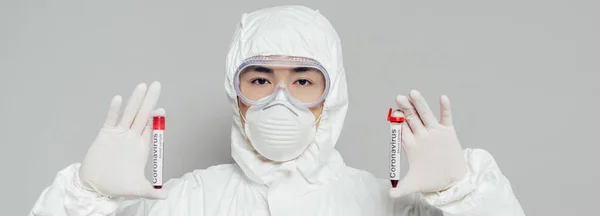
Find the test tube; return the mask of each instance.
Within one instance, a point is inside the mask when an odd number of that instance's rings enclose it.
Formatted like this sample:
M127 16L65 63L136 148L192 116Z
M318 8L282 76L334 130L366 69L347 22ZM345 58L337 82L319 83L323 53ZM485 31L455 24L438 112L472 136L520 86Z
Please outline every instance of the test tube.
M387 119L390 124L390 160L389 175L392 187L395 189L400 179L400 168L402 145L402 125L405 120L402 114L401 110L393 110L391 107L388 112L388 117Z
M153 116L153 131L152 135L153 139L153 164L152 168L153 172L152 177L152 184L155 189L161 189L163 185L163 158L164 142L165 120L165 116Z

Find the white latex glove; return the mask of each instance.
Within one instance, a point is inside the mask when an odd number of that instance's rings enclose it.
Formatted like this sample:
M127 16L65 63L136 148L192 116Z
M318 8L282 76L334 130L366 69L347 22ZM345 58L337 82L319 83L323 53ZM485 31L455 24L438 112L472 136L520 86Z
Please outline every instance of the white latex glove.
M441 118L439 122L432 112L422 95L418 91L414 90L410 92L409 97L398 95L396 99L397 104L404 114L407 122L403 127L403 133L402 137L408 162L409 169L406 175L398 184L396 188L391 188L389 192L391 197L399 197L416 192L426 193L431 192L438 192L446 189L464 178L467 172L467 168L465 160L463 156L462 149L453 126L451 110L449 99L445 96L441 96L440 100L441 110Z
M146 179L144 173L151 146L151 115L165 115L164 110L160 109L153 111L160 94L161 86L157 81L148 86L143 83L138 85L134 90L127 104L120 120L118 122L118 115L121 108L122 100L118 95L112 99L106 120L96 139L88 150L79 170L79 176L83 187L107 197L133 197L155 199L165 199L168 193L164 188L159 190L153 188L152 184Z

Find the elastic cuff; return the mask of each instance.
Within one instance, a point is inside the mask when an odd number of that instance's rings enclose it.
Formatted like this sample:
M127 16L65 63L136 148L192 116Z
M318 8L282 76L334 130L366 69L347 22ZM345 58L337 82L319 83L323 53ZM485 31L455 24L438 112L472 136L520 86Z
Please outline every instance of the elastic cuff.
M74 168L75 168L72 179L72 183L73 188L71 188L74 193L83 195L86 197L103 198L104 196L96 192L92 189L85 186L81 180L80 176L79 175L79 169L80 165L76 164Z
M473 168L472 163L470 156L471 150L467 148L464 152L465 159L467 166L467 171L465 177L461 180L448 187L447 189L441 192L431 193L424 193L424 199L430 204L434 206L440 206L448 204L462 199L469 194L474 191L477 187L477 182L476 182L478 174Z
M84 187L79 177L79 170L80 164L73 164L60 173L65 176L67 181L65 185L65 206L69 212L98 212L109 213L118 207L119 201L118 199L106 197L94 191L88 190Z

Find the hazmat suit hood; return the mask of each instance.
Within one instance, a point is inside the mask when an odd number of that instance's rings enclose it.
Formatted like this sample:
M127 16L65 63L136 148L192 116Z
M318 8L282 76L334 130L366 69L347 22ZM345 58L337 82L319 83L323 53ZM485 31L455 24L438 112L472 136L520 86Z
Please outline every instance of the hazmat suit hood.
M344 164L342 158L334 148L341 132L348 106L348 102L345 73L343 65L341 43L338 35L329 21L317 11L303 6L280 6L262 9L242 15L231 43L226 62L226 74L225 87L232 106L234 124L232 125L231 142L232 156L238 165L249 179L260 184L270 184L274 181L291 176L296 176L310 183L324 182L336 177L343 170ZM236 71L243 61L251 57L277 55L311 58L317 60L327 71L332 84L325 100L321 118L316 133L315 139L300 156L293 160L285 162L275 162L267 160L256 152L244 134L234 81Z

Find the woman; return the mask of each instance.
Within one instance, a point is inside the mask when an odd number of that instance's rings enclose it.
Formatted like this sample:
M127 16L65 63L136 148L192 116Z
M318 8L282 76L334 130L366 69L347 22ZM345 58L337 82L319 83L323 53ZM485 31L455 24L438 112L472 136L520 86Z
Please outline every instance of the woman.
M119 121L117 117L122 99L118 96L112 100L106 123L81 164L74 164L59 172L53 184L44 191L29 215L310 215L410 215L419 216L442 215L524 215L507 179L503 176L491 155L482 149L461 149L453 127L448 97L441 97L441 118L439 123L418 91L412 91L408 97L400 95L396 101L408 121L404 128L403 139L409 163L409 172L396 188L390 189L389 180L376 178L367 172L346 166L342 158L334 148L341 132L348 105L345 74L339 37L327 19L318 12L302 6L282 6L258 10L243 16L233 39L227 59L225 86L232 107L234 123L232 127L231 142L232 155L236 163L220 165L190 172L180 178L169 180L161 190L153 189L143 174L150 144L149 116L165 114L163 109L152 111L160 94L160 84L156 82L150 85L140 84L134 91L125 108L123 117Z

